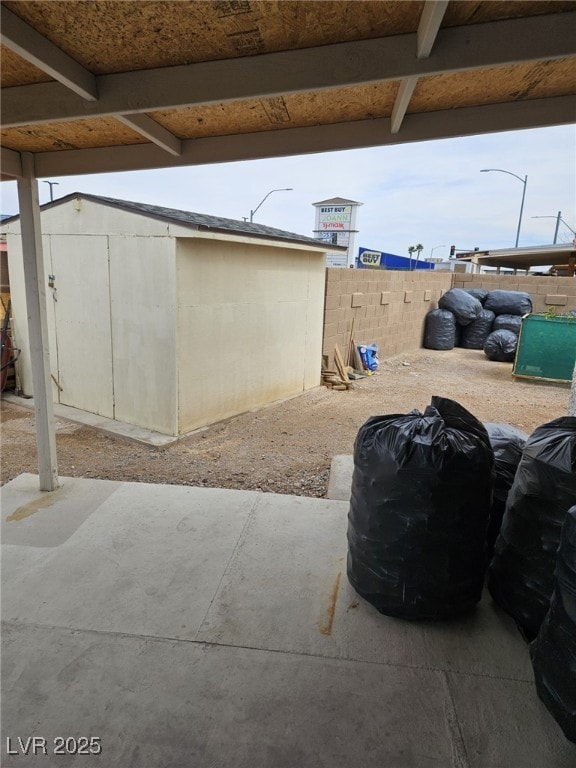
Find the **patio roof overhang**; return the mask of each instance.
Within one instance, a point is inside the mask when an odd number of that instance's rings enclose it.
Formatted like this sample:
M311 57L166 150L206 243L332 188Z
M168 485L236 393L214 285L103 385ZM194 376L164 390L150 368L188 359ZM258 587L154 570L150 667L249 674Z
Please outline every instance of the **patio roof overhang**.
M21 0L1 3L2 73L2 172L10 177L22 174L20 152L33 152L36 177L189 165L381 145L568 123L576 117L576 2L401 2L386 0L263 2L258 1L89 3Z
M444 0L342 0L277 2L254 0L100 2L7 0L1 3L1 178L18 178L25 276L30 329L41 489L52 490L58 484L51 392L37 178L202 164L374 146L573 123L576 117L576 3L572 1L460 2Z

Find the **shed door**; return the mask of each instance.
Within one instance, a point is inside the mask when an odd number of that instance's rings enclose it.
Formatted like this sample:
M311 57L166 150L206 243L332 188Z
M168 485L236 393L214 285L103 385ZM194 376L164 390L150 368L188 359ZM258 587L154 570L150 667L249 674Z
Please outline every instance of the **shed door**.
M55 315L58 379L60 385L59 402L110 418L114 417L112 350L110 312L109 267L108 240L107 236L79 235L53 235L51 244L52 272L55 278Z

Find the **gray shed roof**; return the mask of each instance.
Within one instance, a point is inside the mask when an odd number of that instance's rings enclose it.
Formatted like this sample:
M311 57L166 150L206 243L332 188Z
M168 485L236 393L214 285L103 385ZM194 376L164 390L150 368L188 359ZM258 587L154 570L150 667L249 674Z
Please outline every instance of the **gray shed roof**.
M317 239L259 224L175 209L78 192L75 192L40 207L43 211L79 198L121 209L125 211L171 222L196 230L211 231L307 245L326 251L341 250L345 251L346 247L333 245L329 246ZM15 215L6 219L1 223L8 223L18 219L20 215Z

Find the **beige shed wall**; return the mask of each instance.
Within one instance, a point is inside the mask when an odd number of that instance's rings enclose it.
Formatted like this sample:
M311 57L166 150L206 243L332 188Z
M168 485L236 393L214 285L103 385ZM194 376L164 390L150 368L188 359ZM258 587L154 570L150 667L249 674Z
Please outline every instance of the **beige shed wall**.
M45 209L41 212L42 234L83 235L105 235L126 234L127 230L131 232L137 232L139 236L150 236L154 237L186 235L190 233L190 229L152 217L84 199L74 199ZM20 219L2 225L1 231L20 235Z
M60 386L58 397L60 403L110 418L114 416L109 280L109 264L108 239L105 235L49 235L51 274L55 277L54 288L47 287L47 301L53 307L55 324L57 379Z
M177 239L178 318L177 322L179 429L182 433L298 393L318 385L320 377L325 270L323 253L272 246L201 240Z
M16 365L18 386L23 394L27 396L33 395L26 298L25 291L22 246L20 234L7 234L8 256L8 265L10 276L10 294L12 302L12 321L14 346L21 351ZM49 335L49 347L51 374L58 376L55 333L54 304L51 291L47 288L48 276L52 270L51 259L50 238L44 234L42 238L44 258L45 276L43 285L47 298L48 331ZM52 391L54 401L58 403L58 389L53 382Z
M172 435L177 435L176 374L176 303L174 237L47 234L43 236L46 300L47 304L51 373L64 389L60 392L53 383L53 401ZM8 234L8 240L15 341L21 353L17 366L21 391L27 395L33 395L21 242L20 235ZM48 287L48 274L56 274L56 292Z
M114 380L115 419L177 436L176 315L175 239L169 237L131 236L116 235L109 238L113 381Z
M104 363L93 353L86 362L85 356L90 347L83 332L78 333L68 322L62 326L59 340L65 344L68 370L76 364L80 376L93 376L92 384L104 383L104 368L111 389L110 377L114 376L114 393L104 399L85 387L85 396L78 398L69 391L82 389L76 383L62 394L53 383L53 400L176 435L175 294L174 234L190 233L186 228L83 199L73 200L41 211L45 271L44 288L47 301L51 373L59 379L55 308L62 310L64 300L75 299L78 311L70 314L79 317L90 311L93 324L108 337L108 349ZM25 395L33 395L19 218L2 226L1 230L7 233L9 266L16 346L22 350L17 366L20 388ZM78 237L85 243L93 243L112 273L112 283L102 269L102 259L85 258L79 264L78 255L94 247L78 248ZM48 286L48 274L56 274L56 295L61 301L60 307L54 302L54 293ZM77 283L74 291L63 291L64 277ZM134 365L127 365L127 354L134 352ZM125 237L126 233L138 231L138 237ZM138 321L130 323L129 313Z

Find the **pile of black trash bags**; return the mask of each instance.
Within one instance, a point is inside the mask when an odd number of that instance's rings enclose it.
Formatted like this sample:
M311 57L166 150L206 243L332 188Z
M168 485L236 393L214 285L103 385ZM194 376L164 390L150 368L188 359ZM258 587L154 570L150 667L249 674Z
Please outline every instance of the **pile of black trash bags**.
M457 402L435 396L426 410L372 417L360 428L354 447L354 468L348 530L348 578L355 590L382 613L409 620L435 620L452 618L471 612L480 600L486 577L492 599L514 619L529 644L538 693L569 739L576 742L576 417L562 417L541 426L529 436L508 424L483 424Z
M516 350L522 317L533 310L529 293L517 291L497 290L490 291L480 288L466 290L454 288L444 293L438 303L439 308L428 313L426 317L424 340L424 347L429 349L450 350L457 346L469 349L483 349L488 359L500 362L513 362Z

